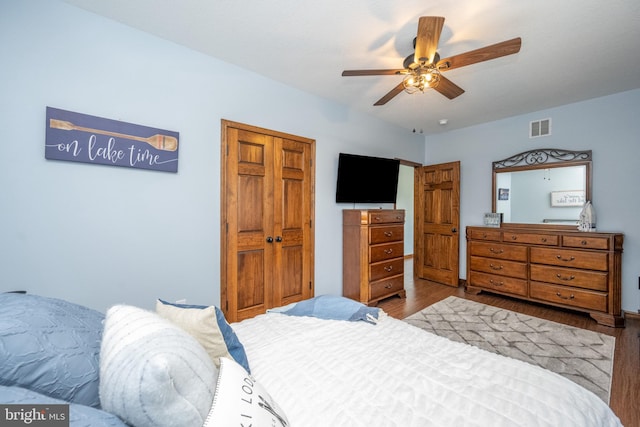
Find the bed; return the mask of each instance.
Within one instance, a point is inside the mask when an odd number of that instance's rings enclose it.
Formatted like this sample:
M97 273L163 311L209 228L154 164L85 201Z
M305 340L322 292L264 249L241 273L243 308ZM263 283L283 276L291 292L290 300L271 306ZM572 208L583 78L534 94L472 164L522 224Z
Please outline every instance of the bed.
M386 315L383 311L339 297L319 297L230 325L216 306L179 305L157 300L155 312L127 305L115 305L104 314L66 301L32 295L0 295L0 405L69 404L70 427L184 427L243 426L294 427L479 426L621 427L616 416L597 395L550 371L437 336ZM322 300L328 310L304 310L304 306L319 307Z
M592 427L621 426L620 422L607 405L591 392L559 375L535 366L437 336L381 313L378 324L289 316L278 313L268 313L232 325L244 347L254 376L265 388L287 416L291 426L319 427L360 426L485 426L492 427L509 426Z

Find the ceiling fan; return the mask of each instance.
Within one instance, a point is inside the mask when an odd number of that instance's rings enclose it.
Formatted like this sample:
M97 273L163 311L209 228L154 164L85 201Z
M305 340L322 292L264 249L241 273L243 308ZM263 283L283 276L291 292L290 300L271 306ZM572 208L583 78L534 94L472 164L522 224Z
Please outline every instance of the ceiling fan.
M403 69L346 70L342 72L342 76L400 75L405 75L403 81L381 98L373 105L378 106L385 104L404 90L409 93L422 92L426 89L431 88L452 100L465 91L440 73L453 69L517 53L521 46L521 38L516 38L443 59L436 52L445 17L425 16L419 18L417 37L414 40L415 52L407 57L403 63Z

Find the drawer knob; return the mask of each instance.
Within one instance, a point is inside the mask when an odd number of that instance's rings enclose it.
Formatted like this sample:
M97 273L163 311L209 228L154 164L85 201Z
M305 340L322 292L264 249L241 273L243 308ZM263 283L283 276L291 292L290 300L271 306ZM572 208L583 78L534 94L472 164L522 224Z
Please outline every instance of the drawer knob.
M497 286L503 286L504 284L504 282L500 281L501 282L497 282L492 279L490 279L490 283Z
M386 248L383 252L386 254L391 254L393 253L393 249L391 248L387 249Z
M386 285L385 286L386 289L390 289L394 286L392 284L388 284Z
M390 237L393 236L393 232L389 231L385 231L384 234L386 237Z
M489 251L496 254L500 254L504 252L504 250L502 249L495 249L492 247L488 249L490 250Z
M572 256L568 257L570 258L564 258L560 255L558 255L555 257L559 260L567 262L570 262L576 259L574 258L576 257Z
M569 297L561 296L563 295L559 292L556 292L556 296L564 300L571 300L575 298L574 294L570 294L570 296Z
M391 272L393 270L393 266L391 265L389 266L384 267L384 270L387 272Z
M560 273L556 274L557 278L564 281L569 281L575 279L575 276L571 275L572 276L567 276L563 277Z
M495 265L491 263L490 266L493 270L499 270L503 269L503 266L502 265L496 266Z
M581 243L583 245L587 245L588 242L586 240L582 240Z
M516 235L512 235L511 238L511 239L515 241L516 239L517 241L517 236Z
M541 240L544 244L545 243L547 242L547 238L546 237L542 237Z

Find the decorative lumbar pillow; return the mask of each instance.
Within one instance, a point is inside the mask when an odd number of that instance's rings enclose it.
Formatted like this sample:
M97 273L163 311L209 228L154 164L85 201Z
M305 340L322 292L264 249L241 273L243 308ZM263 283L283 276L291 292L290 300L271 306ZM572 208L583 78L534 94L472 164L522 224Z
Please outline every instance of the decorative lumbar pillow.
M101 407L98 392L99 376L99 356L104 314L92 309L63 300L35 295L14 293L1 293L0 298L0 385L23 387L54 398L95 407Z
M243 346L235 333L226 320L223 313L218 307L197 305L179 304L171 303L158 299L156 303L156 312L161 316L175 323L197 339L203 347L207 350L215 365L219 366L219 357L230 357L243 366L246 371L250 372L248 360Z
M103 409L117 415L128 423L137 427L179 427L202 426L213 400L218 372L206 351L194 338L179 327L155 313L131 306L117 305L107 310L100 356L100 397Z
M209 413L203 427L232 426L275 427L285 427L289 426L288 420L282 409L276 403L263 386L259 383L238 364L233 359L221 358L221 363L214 400Z

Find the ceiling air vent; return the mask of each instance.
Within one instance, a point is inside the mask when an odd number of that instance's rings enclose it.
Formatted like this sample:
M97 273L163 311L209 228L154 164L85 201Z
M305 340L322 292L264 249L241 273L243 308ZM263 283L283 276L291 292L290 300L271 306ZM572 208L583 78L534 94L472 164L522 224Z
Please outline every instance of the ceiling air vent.
M547 136L551 134L551 119L542 119L544 120L534 121L530 122L530 138L534 138L543 136Z

